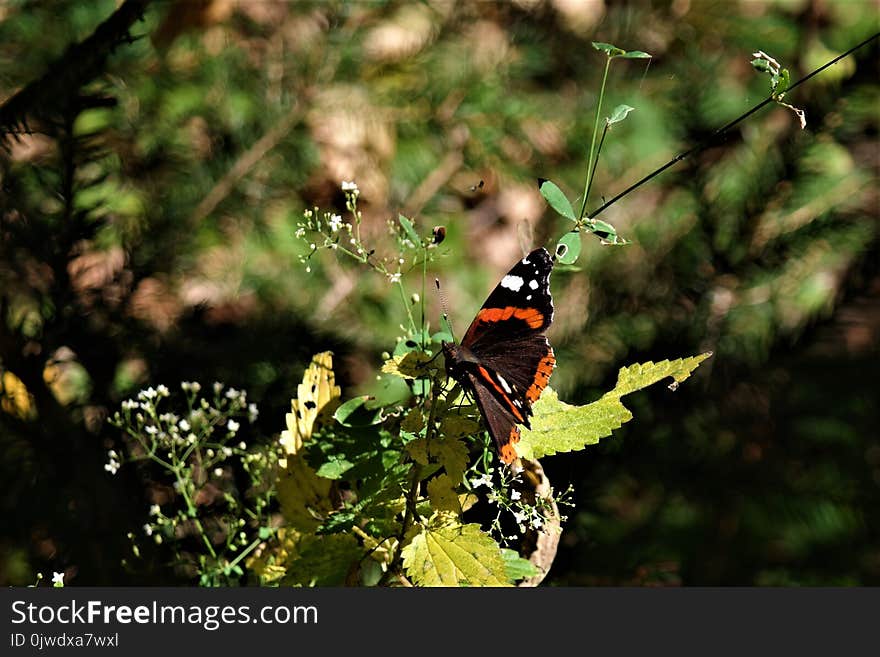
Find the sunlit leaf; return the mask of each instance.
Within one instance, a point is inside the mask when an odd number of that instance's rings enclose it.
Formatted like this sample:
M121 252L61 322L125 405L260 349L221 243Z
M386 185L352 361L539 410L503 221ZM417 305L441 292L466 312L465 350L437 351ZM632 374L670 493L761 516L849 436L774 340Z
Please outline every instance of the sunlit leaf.
M606 119L606 122L609 126L621 122L626 119L629 113L636 108L623 104L616 107L612 113L611 116Z
M611 44L600 42L592 42L592 47L597 50L604 52L610 57L616 57L625 55L626 51Z
M297 397L291 401L292 412L286 415L287 430L282 431L280 442L288 454L296 454L304 442L311 438L314 427L320 416L325 415L330 416L339 403L341 388L335 384L335 375L332 368L332 353L328 351L316 354L304 374L302 383L297 387Z
M565 234L558 242L558 246L565 247L562 249L557 248L557 258L560 263L570 265L577 261L581 252L582 242L580 233L577 231L572 231Z
M505 560L497 543L476 524L463 524L444 522L435 519L422 529L403 550L403 565L408 576L416 585L427 586L505 586L509 585Z
M396 356L386 361L382 367L382 372L395 375L405 379L412 379L425 377L427 374L425 364L431 360L431 356L420 351L411 351L403 355Z
M696 367L712 354L708 352L694 357L631 365L620 369L617 384L614 389L595 402L582 406L573 406L560 401L555 390L547 388L533 407L534 416L531 420L531 429L521 428L521 440L515 447L521 457L535 459L561 452L575 451L597 442L634 417L621 401L620 397L671 377L675 386L687 379Z
M432 507L437 511L448 511L457 514L461 514L462 510L457 493L453 487L457 484L447 474L442 474L433 478L428 482L427 487L428 496L431 502Z
M560 188L551 181L547 180L540 180L539 189L541 194L552 208L565 217L573 221L577 219L573 209L569 201Z
M404 215L400 214L398 218L399 222L403 228L409 240L416 246L420 245L421 240L417 232L415 231L413 223L406 217Z

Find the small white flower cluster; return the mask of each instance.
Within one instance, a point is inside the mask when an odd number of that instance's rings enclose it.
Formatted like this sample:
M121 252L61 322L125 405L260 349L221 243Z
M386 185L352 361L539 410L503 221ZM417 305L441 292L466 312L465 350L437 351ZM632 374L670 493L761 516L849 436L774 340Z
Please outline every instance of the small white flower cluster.
M163 459L173 466L197 457L202 467L220 477L224 471L215 465L235 455L246 456L247 444L240 440L234 448L224 444L239 433L242 424L235 418L246 414L251 423L255 421L259 412L255 403L248 403L246 391L226 386L216 381L212 387L214 398L213 402L198 396L202 386L195 382L183 382L180 387L186 395L186 410L180 414L159 409L162 400L170 396L170 390L164 385L148 388L139 392L135 398L122 402L120 411L115 412L109 423L125 431L141 443L146 458ZM110 450L104 469L114 475L122 464L117 451ZM226 431L214 431L221 426Z
M116 474L121 465L118 453L114 450L108 450L108 462L104 466L104 470L108 472L112 475Z
M532 504L523 500L522 493L512 486L521 475L509 473L506 469L500 471L501 481L497 486L494 480L492 467L488 470L469 480L470 486L474 489L483 487L487 488L486 498L489 503L498 506L498 512L492 524L493 528L497 534L508 540L519 538L515 535L504 535L502 524L502 517L505 512L511 515L520 532L524 533L529 530L541 530L545 525L549 516L554 513L551 502L540 497ZM556 499L559 505L566 504L566 498L571 492L567 490L561 499Z

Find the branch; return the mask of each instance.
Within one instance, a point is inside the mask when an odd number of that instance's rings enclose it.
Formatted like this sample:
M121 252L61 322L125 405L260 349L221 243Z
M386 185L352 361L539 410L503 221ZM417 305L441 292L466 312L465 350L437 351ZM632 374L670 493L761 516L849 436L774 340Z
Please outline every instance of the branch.
M62 56L53 62L43 76L25 86L0 106L0 137L21 132L29 133L28 117L51 120L58 115L65 115L72 104L78 102L80 91L84 85L104 71L106 60L121 44L134 42L130 30L133 24L141 19L150 0L126 0L123 4L86 39L67 48Z

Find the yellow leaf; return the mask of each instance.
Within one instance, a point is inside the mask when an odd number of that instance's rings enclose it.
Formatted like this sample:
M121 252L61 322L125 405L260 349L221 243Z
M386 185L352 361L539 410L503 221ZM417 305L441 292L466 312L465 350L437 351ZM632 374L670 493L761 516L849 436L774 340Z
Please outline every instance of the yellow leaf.
M412 351L402 355L393 357L385 362L382 367L382 372L395 375L405 379L412 379L425 377L427 373L424 365L431 360L431 356L419 351Z
M421 530L403 550L404 567L409 577L415 584L423 586L509 586L505 564L499 545L476 524L464 525L448 521L448 516L439 513L427 526L423 526Z
M297 387L297 397L291 401L292 412L286 415L287 430L282 431L280 441L287 454L296 454L304 442L310 439L319 417L330 417L339 403L342 389L335 384L335 377L332 367L332 352L323 352L315 355L303 376L303 382Z
M4 370L0 379L0 408L7 413L23 420L32 420L37 417L37 413L34 398L20 378L10 371Z
M455 491L453 481L448 475L443 474L431 479L427 485L427 491L433 508L438 511L450 511L458 515L462 513L462 508L458 496Z
M332 481L321 477L306 463L302 455L292 455L286 459L286 467L280 472L277 484L278 497L282 514L291 526L304 531L314 531L326 516L333 512L333 505L329 497Z

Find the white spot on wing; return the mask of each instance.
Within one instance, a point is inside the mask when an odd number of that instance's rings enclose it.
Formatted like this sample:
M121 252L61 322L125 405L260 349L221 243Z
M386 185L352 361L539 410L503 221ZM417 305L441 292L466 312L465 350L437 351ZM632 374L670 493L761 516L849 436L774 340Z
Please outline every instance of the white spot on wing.
M522 287L524 283L524 279L522 277L510 275L506 275L502 280L500 286L511 290L514 292L518 292Z
M534 290L538 289L539 285L538 281L534 279L529 282L529 288L533 290Z
M497 378L502 387L502 388L506 393L510 394L512 391L509 385L503 377L497 374Z
M522 264L526 265L530 264L530 262L528 258L526 257L521 260Z

